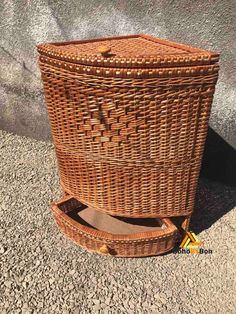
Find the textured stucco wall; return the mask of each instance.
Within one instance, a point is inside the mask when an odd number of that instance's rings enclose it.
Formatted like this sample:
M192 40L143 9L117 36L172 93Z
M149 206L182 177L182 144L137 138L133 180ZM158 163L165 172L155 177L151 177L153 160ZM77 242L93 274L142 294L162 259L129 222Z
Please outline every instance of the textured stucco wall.
M235 72L236 68L236 0L230 0L138 0L109 0L98 1L88 0L55 1L45 0L1 0L0 5L0 56L1 60L0 75L0 128L20 134L42 139L50 138L50 128L48 123L46 110L44 105L39 71L37 66L35 45L40 42L53 41L59 41L115 35L138 33L146 33L199 47L217 51L221 53L221 69L210 122L212 128L226 141L236 148L236 94L235 90L236 78Z

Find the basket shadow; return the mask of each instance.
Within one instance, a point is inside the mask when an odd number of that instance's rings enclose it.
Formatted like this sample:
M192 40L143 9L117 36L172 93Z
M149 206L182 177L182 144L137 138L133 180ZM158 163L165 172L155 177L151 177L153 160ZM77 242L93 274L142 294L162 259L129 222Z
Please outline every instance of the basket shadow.
M213 129L209 128L208 134L206 142L202 165L196 198L195 209L191 220L190 229L197 233L209 228L213 224L228 212L236 206L236 151L217 134Z

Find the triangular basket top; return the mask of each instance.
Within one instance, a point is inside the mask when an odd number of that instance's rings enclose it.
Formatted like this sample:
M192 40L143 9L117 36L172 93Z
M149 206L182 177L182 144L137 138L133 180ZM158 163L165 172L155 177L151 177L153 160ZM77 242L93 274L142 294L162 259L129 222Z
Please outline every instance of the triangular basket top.
M137 35L133 35L85 40L69 42L38 44L38 51L42 54L57 59L74 63L97 66L114 67L129 67L133 68L160 67L172 67L192 65L212 64L219 60L219 55L216 53L184 45L171 42L166 40L162 40L148 35L141 34ZM109 49L110 51L107 55L103 55L99 50L101 47Z

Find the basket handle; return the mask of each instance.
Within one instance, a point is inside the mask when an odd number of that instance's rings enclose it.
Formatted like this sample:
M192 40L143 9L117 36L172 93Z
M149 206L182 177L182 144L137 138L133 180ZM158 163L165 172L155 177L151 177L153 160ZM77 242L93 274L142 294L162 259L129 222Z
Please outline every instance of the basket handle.
M105 243L103 246L99 248L98 252L102 254L105 254L106 255L110 253L109 248Z
M111 50L111 48L107 46L103 45L105 46L99 46L97 50L103 57L107 57L109 54Z

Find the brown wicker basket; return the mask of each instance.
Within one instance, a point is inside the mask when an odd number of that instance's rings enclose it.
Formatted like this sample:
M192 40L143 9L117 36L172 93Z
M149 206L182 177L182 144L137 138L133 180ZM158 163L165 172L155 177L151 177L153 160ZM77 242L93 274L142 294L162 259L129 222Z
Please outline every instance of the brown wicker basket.
M70 196L66 196L59 201L52 203L51 208L57 223L61 231L76 243L89 250L108 255L131 257L157 255L171 250L175 245L178 233L177 229L173 223L168 219L138 219L117 217L113 217L95 210L84 205L74 198Z
M193 210L195 194L214 90L218 74L218 54L158 39L145 35L128 36L61 43L42 44L38 46L40 66L56 150L62 184L68 192L83 203L97 210L118 216L135 217L156 217L189 216Z

